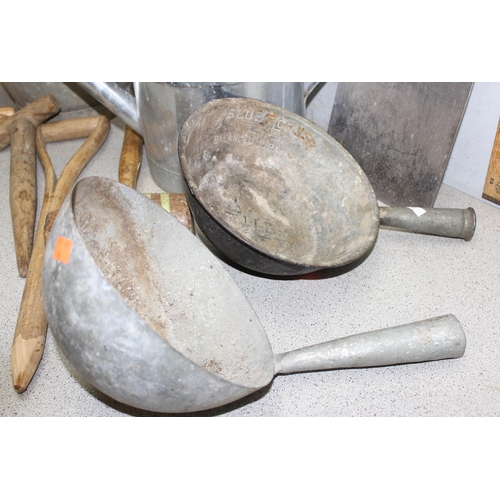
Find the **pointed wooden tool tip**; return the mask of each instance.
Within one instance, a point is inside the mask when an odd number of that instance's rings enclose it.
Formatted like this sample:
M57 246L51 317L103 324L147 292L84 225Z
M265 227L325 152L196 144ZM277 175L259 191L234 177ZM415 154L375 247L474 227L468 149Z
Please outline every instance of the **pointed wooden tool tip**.
M27 389L37 370L42 356L45 344L45 340L42 336L28 339L24 339L19 335L15 335L11 353L11 373L13 386L17 393L22 393Z
M29 262L18 262L18 273L21 278L26 278L28 270L29 264Z
M14 389L15 389L17 393L21 394L22 393L26 391L27 386L22 385L18 384L14 384Z
M31 371L25 371L17 373L16 374L13 370L12 374L12 378L13 386L16 392L20 394L26 391L34 375Z
M16 392L20 394L25 392L30 383L32 378L33 378L33 374L24 372L22 373L14 373L13 371L12 376L13 386Z

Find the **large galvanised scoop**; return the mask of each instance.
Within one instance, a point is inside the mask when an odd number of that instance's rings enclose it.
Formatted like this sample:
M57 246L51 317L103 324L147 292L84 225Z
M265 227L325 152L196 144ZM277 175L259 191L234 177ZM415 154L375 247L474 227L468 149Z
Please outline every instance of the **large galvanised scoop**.
M263 273L274 275L298 275L326 268L332 268L349 264L366 255L375 243L380 226L388 226L412 232L431 234L468 240L472 238L475 227L474 209L447 209L412 207L379 207L375 194L367 177L355 159L332 137L308 120L283 108L254 99L226 98L204 104L191 114L182 127L178 142L180 161L187 186L188 200L198 226L215 247L239 265Z
M48 239L43 271L43 296L50 329L62 351L76 369L94 386L117 401L145 410L174 413L190 412L218 407L241 398L269 384L276 374L339 368L376 366L462 357L465 347L465 337L459 322L451 315L380 331L356 335L282 354L275 355L261 323L242 292L218 260L201 241L170 214L138 192L110 179L89 176L77 183L59 212Z

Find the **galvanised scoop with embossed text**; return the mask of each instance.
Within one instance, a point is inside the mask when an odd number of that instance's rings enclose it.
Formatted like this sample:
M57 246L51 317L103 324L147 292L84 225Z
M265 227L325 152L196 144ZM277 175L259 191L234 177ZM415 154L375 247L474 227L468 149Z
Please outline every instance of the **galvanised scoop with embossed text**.
M308 120L283 108L254 99L240 98L227 98L210 102L197 109L184 123L179 138L179 157L188 189L187 193L191 209L199 227L212 244L237 264L255 271L273 275L295 275L349 264L366 255L375 243L380 224L408 231L471 240L475 227L474 209L442 209L411 207L379 207L375 194L367 177L353 157L332 137Z

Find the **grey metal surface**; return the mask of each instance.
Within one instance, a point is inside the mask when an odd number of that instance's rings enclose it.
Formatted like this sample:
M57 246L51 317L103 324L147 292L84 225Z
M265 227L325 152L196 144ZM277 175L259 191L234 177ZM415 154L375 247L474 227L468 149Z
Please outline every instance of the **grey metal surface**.
M463 356L465 339L461 325L451 316L355 336L308 348L300 352L274 356L269 341L259 320L242 292L220 263L196 237L172 216L141 194L112 180L98 177L88 177L78 183L58 214L47 243L43 273L43 295L48 322L59 347L70 362L91 384L115 400L137 408L158 412L181 413L215 408L241 398L269 384L276 372L286 372L426 361ZM56 250L61 237L71 242L70 259L60 259ZM347 355L352 359L348 362L337 362Z
M62 351L77 370L93 385L116 400L134 407L153 411L184 412L206 409L235 400L270 382L274 367L270 345L259 321L243 294L218 261L195 236L173 217L141 194L112 180L90 177L79 182L59 213L48 240L43 272L43 291L45 308L50 328ZM73 241L70 263L66 265L53 257L59 236Z
M102 82L80 82L81 86L112 111L126 123L143 136L148 160L153 178L157 185L167 192L184 192L184 183L179 163L177 141L180 128L188 116L201 105L211 100L233 96L242 96L274 103L301 115L305 115L305 99L315 86L310 86L305 93L303 82L145 82L134 83L135 98L113 84Z
M370 179L378 199L387 204L399 206L412 205L432 207L444 174L472 88L472 83L465 82L455 83L402 82L390 83L338 83L328 132L352 154Z
M379 210L376 196L366 175L348 151L329 135L308 120L280 107L249 99L237 98L213 101L201 106L186 120L179 137L179 157L188 188L188 198L194 217L206 237L231 260L246 268L266 274L289 275L309 273L319 269L345 266L365 256L374 245L379 230ZM416 226L405 214L397 223L403 229L408 222L410 231L425 232L427 228ZM456 210L454 218L447 215L450 226L460 227L464 223L463 212ZM386 209L395 223L399 212ZM445 226L441 234L448 237L452 232ZM441 217L437 209L432 217Z
M78 85L94 98L123 120L128 125L138 133L142 135L142 126L138 116L135 97L125 89L121 88L116 82L78 82Z
M459 322L452 314L413 323L350 336L311 346L275 356L276 373L294 373L307 371L391 365L462 357L465 351L466 343L465 335Z
M422 233L463 239L470 242L474 234L476 226L476 215L474 209L470 207L466 209L443 209L412 207L380 207L379 211L380 217L380 225L389 227L402 229L409 232Z

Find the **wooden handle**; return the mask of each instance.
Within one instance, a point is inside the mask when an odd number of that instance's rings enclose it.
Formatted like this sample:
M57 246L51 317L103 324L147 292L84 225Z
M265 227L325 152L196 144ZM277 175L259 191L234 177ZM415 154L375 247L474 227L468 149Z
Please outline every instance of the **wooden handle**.
M119 182L131 188L136 189L142 158L143 142L143 138L135 131L130 126L126 125L119 166L119 173L118 178Z
M13 107L0 107L0 120L4 120L4 119L14 115L15 113L15 108Z
M49 212L46 217L43 230L44 232L44 245L46 245L53 225L57 216L58 212L58 210L54 210L54 211Z
M78 139L89 137L102 121L102 116L92 116L88 117L71 119L44 124L40 126L39 139L40 143L39 152L43 158L42 165L45 165L46 170L50 170L49 159L45 148L45 144L54 142ZM58 213L58 209L54 209L48 213L45 219L43 228L44 236L44 245L47 241L53 224Z
M60 111L60 106L56 98L50 94L46 94L23 108L12 116L9 117L0 121L0 151L4 149L10 144L12 135L15 131L17 122L23 120L28 120L35 128L43 122L55 115Z
M12 137L11 146L10 181L10 206L17 264L19 276L26 277L33 246L34 230L35 226L37 203L36 164L35 141L35 126L28 120L19 120L16 126L16 130Z
M44 235L44 223L50 213L59 209L79 174L101 147L109 132L109 120L102 115L97 122L97 126L64 168L59 180L55 183L55 176L52 164L46 150L42 126L37 130L36 137L37 150L46 176L45 194L36 235L15 331L11 355L11 363L12 379L15 390L20 393L25 391L38 367L43 353L47 330L47 323L44 310L42 295L42 281L41 277L45 250Z
M50 93L38 99L11 116L0 121L0 150L11 143L10 184L10 204L18 272L21 277L26 277L33 246L37 203L35 136L36 127L42 122L56 114L60 109L58 102Z
M69 119L47 123L40 125L41 130L45 143L49 143L84 138L90 136L97 127L102 118L100 115L81 118Z

